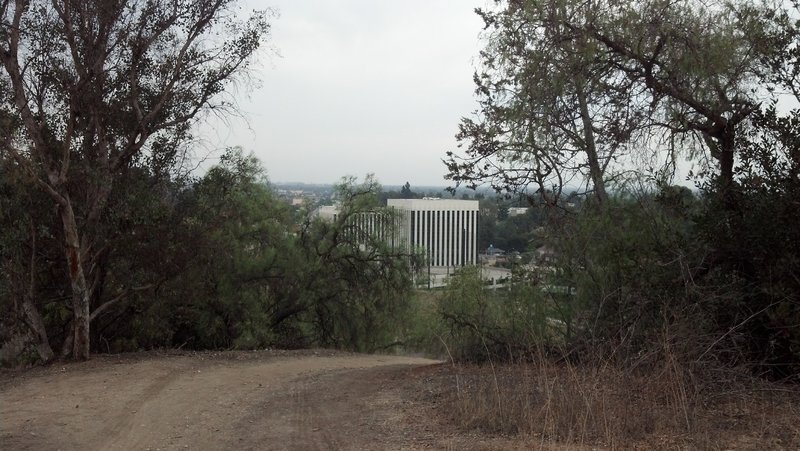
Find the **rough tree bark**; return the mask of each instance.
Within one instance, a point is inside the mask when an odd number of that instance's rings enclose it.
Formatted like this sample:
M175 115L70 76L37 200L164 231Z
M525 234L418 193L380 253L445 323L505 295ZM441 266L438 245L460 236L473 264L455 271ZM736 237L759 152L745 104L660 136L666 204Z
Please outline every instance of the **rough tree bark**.
M90 353L90 290L87 284L82 261L80 239L72 205L67 195L64 203L59 209L65 240L65 253L72 292L73 323L72 332L73 336L72 347L72 357L81 360L88 360Z

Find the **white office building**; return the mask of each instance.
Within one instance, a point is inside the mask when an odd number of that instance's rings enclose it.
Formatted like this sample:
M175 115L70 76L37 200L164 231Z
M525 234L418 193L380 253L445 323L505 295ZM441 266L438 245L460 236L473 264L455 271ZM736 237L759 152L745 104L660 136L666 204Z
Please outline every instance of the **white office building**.
M388 206L401 211L400 233L404 242L411 248L422 250L426 256L430 267L456 267L477 264L477 237L479 204L477 200L465 200L430 198L422 199L388 199Z
M478 263L477 235L479 204L477 200L463 200L432 198L422 199L388 199L388 206L400 213L397 217L376 212L364 212L356 214L350 219L354 231L365 236L359 238L360 243L366 243L367 234L395 245L400 245L411 251L423 251L429 268L454 268ZM319 217L329 221L336 221L340 212L338 206L322 206L314 213ZM395 221L395 226L390 224Z

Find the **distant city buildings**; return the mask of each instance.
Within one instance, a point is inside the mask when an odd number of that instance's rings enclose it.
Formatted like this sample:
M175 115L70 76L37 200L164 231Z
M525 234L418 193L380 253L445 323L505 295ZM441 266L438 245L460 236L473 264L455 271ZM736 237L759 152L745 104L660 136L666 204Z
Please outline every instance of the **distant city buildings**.
M329 185L291 184L271 184L277 197L293 207L300 208L306 207L311 208L330 199L334 188Z

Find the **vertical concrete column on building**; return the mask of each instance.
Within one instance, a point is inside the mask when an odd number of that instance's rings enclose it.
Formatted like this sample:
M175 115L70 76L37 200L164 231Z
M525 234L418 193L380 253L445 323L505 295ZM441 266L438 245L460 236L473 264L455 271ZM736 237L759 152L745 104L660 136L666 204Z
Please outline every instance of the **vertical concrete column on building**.
M451 265L452 252L451 251L452 225L451 222L452 221L451 214L452 212L448 210L444 210L443 212L445 220L444 221L444 246L445 250L444 254L445 258L444 265L449 268Z
M436 224L434 212L430 210L426 210L426 214L428 223L428 229L427 246L429 251L430 257L429 261L431 266L435 266L435 262L436 254L434 243L435 243L435 228Z
M461 261L460 263L462 266L467 264L468 262L469 249L468 248L469 237L468 228L468 221L469 211L463 211L461 221L461 244L460 242Z
M430 219L427 211L423 210L421 212L422 219L421 221L424 226L423 233L424 238L421 244L425 250L426 259L426 264L430 265L431 260L432 256L431 257L430 247L428 243L430 239Z
M425 250L427 260L430 260L429 248L427 244L427 240L429 239L429 224L427 214L424 210L420 212L420 221L422 229L421 234L422 232L422 240L420 244Z
M443 209L439 209L440 230L439 237L440 261L439 266L446 266L446 257L447 259L446 250L446 236L447 232L446 227L446 213Z
M440 215L442 226L442 232L440 236L441 244L441 261L440 266L446 267L447 265L448 254L447 249L447 238L448 234L447 219L447 211L440 208Z
M478 214L477 210L472 212L473 220L473 231L471 232L472 238L472 260L473 264L477 264L477 256L478 252L477 245L477 235L479 232Z
M465 211L464 214L464 264L468 265L472 263L472 220L472 211Z
M421 223L423 226L422 235L423 233L423 240L421 244L424 249L426 257L426 264L430 266L432 260L432 256L431 249L429 245L430 237L430 218L428 212L424 210L420 211L421 219Z
M453 229L454 237L452 247L453 257L453 261L452 266L456 267L460 265L459 244L461 234L459 228L461 212L459 211L454 211L453 216L454 216Z
M437 210L431 210L431 219L432 223L431 232L431 246L433 254L432 263L433 261L433 266L439 266L440 251L439 248L440 224L440 220L439 215Z
M472 218L472 211L467 212L466 223L467 234L468 240L465 246L465 248L467 255L467 262L471 264L475 264L472 261L472 252L473 254L472 245L472 236L474 235L473 231Z
M434 215L432 211L426 210L427 221L428 225L428 229L427 248L430 255L429 261L431 266L434 266L435 250L433 245L434 241Z
M471 256L472 254L471 246L473 233L471 227L471 223L472 211L467 211L465 217L465 228L466 232L465 243L465 255L466 253L465 262L468 264L473 264Z
M463 266L463 240L464 236L463 229L463 212L459 211L457 214L456 233L457 239L455 244L455 248L456 260L454 265L458 267Z
M449 213L449 236L448 253L450 257L449 260L448 266L452 267L455 266L456 256L456 252L455 245L457 236L456 219L456 211L451 210Z
M426 210L426 212L428 223L428 240L427 244L430 254L430 265L433 266L435 265L434 260L436 256L435 253L434 239L435 235L435 217L434 212L430 210Z
M422 238L420 245L424 250L426 258L426 265L429 265L430 258L428 245L427 247L428 229L427 216L425 211L419 211L421 228Z
M430 244L432 252L432 266L439 266L438 258L439 254L438 249L438 240L439 226L438 215L435 210L431 209L430 213L431 223L431 231Z
M418 244L417 243L419 239L419 229L420 225L419 222L419 218L416 211L409 211L409 215L412 219L411 220L410 228L411 226L413 231L412 230L411 249L416 248Z
M469 238L466 246L465 246L468 256L467 260L469 264L474 264L473 255L474 255L473 242L473 236L475 236L474 228L473 215L474 212L470 211L467 215L467 235Z
M457 211L450 211L450 244L449 246L450 262L449 266L453 267L456 266L457 252L457 237L458 233L457 224Z

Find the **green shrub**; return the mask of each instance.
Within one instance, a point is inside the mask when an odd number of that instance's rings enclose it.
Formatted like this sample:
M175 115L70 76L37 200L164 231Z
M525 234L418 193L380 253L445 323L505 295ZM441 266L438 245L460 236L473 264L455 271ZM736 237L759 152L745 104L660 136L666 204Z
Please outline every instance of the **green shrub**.
M437 313L440 323L441 339L446 345L451 356L457 360L480 361L488 359L512 360L526 358L533 350L550 349L563 346L568 336L573 313L571 308L567 308L571 297L548 293L541 279L524 270L516 271L502 288L493 289L484 284L478 267L467 267L459 271L450 279L447 287L437 295Z

